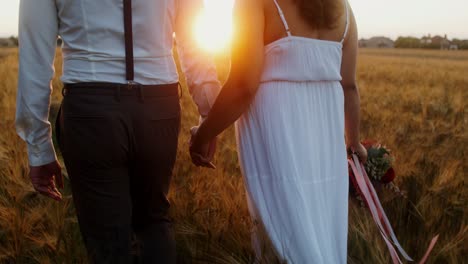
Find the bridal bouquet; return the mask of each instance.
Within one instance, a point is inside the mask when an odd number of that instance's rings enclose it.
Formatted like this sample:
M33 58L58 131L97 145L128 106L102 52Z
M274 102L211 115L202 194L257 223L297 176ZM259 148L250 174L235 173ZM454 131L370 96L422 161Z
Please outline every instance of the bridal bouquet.
M395 172L392 167L394 159L390 154L390 150L383 146L379 143L373 140L365 140L361 143L367 150L368 154L368 158L366 163L364 165L368 176L372 178L372 180L385 184L391 183L395 177Z
M394 157L391 154L390 150L380 143L374 140L368 139L361 142L363 146L367 149L368 155L367 161L364 165L365 170L369 178L375 189L380 190L384 188L388 189L398 196L404 196L404 194L393 182L396 176L395 170L393 168ZM352 183L350 186L352 193L356 194L358 200L361 200L361 195L356 187L355 177L353 177L353 171L349 169L350 178Z
M407 254L398 241L382 206L376 190L380 189L380 186L388 186L396 193L402 196L401 192L393 182L395 176L395 172L392 167L394 159L391 155L389 150L376 141L370 140L366 140L361 143L368 150L368 157L365 165L360 161L357 153L350 152L348 157L349 173L352 191L357 194L357 198L370 212L388 248L393 264L401 264L400 255L408 261L413 261L411 257ZM419 263L424 264L435 245L438 239L438 235L432 239L428 248L425 254Z

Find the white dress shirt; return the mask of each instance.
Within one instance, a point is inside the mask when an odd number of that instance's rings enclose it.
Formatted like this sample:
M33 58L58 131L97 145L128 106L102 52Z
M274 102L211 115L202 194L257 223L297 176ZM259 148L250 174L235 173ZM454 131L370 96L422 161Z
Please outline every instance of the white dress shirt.
M16 125L19 136L27 142L30 166L40 166L54 161L56 156L51 137L51 126L48 120L51 90L51 83L54 73L53 65L56 48L56 40L59 35L63 41L63 75L61 79L63 83L92 82L102 82L125 83L125 56L123 12L123 0L21 0L20 5L19 38L19 76L17 100ZM177 43L178 52L190 92L202 116L208 113L219 91L220 87L215 66L210 55L200 49L194 40L193 30L194 20L203 6L203 0L132 0L135 68L135 81L142 84L166 84L178 82L179 78L172 52L174 38Z

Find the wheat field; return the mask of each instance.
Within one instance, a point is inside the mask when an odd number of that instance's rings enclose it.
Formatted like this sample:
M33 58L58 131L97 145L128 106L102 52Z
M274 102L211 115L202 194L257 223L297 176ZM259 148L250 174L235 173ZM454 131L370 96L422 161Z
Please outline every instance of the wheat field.
M428 263L468 263L467 191L464 183L468 169L467 153L468 145L467 125L468 77L468 52L456 51L392 50L366 50L360 50L358 76L362 101L362 138L377 139L390 148L395 158L396 181L407 197L394 197L383 190L381 196L383 205L400 241L414 259L420 259L434 234L441 234ZM171 212L176 224L178 255L178 263L253 263L253 253L250 243L250 223L242 177L238 163L233 128L221 135L215 160L218 170L198 169L191 164L188 152L189 128L198 120L195 109L184 83L182 102L183 116L178 155L170 197L172 204ZM68 185L64 191L64 201L58 203L35 194L27 176L27 160L24 143L18 138L14 129L15 97L18 65L16 49L0 50L0 263L87 263L86 254L81 240ZM391 262L387 249L369 213L357 203L351 202L348 247L348 263L371 263L382 264ZM51 113L53 121L60 99L60 81L55 77ZM220 56L217 60L220 79L225 81L228 68L228 59ZM60 76L60 52L58 52L56 68Z

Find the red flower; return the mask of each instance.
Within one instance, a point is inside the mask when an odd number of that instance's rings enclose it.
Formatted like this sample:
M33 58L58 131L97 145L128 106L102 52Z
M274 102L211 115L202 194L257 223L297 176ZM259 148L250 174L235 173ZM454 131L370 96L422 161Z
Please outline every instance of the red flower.
M370 178L379 182L383 184L387 184L392 182L396 176L394 169L392 167L392 163L393 159L390 154L389 150L384 146L380 145L382 144L377 141L372 139L365 139L360 143L368 150L368 156L367 163L364 165L367 173ZM352 176L352 172L350 170L350 176Z
M381 181L383 184L387 184L393 181L396 175L394 170L395 169L391 168L383 175L385 176L382 176Z

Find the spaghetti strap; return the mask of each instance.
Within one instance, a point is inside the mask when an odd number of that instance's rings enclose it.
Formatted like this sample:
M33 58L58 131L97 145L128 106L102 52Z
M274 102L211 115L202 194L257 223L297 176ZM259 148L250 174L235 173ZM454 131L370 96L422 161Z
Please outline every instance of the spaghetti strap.
M349 28L349 12L348 1L346 0L344 0L345 9L346 15L346 19L345 30L342 37L341 43L343 43L347 35Z
M289 26L282 10L280 6L277 1L278 0L273 0L278 10L278 12L280 16L286 31L286 32L288 36L292 36Z

